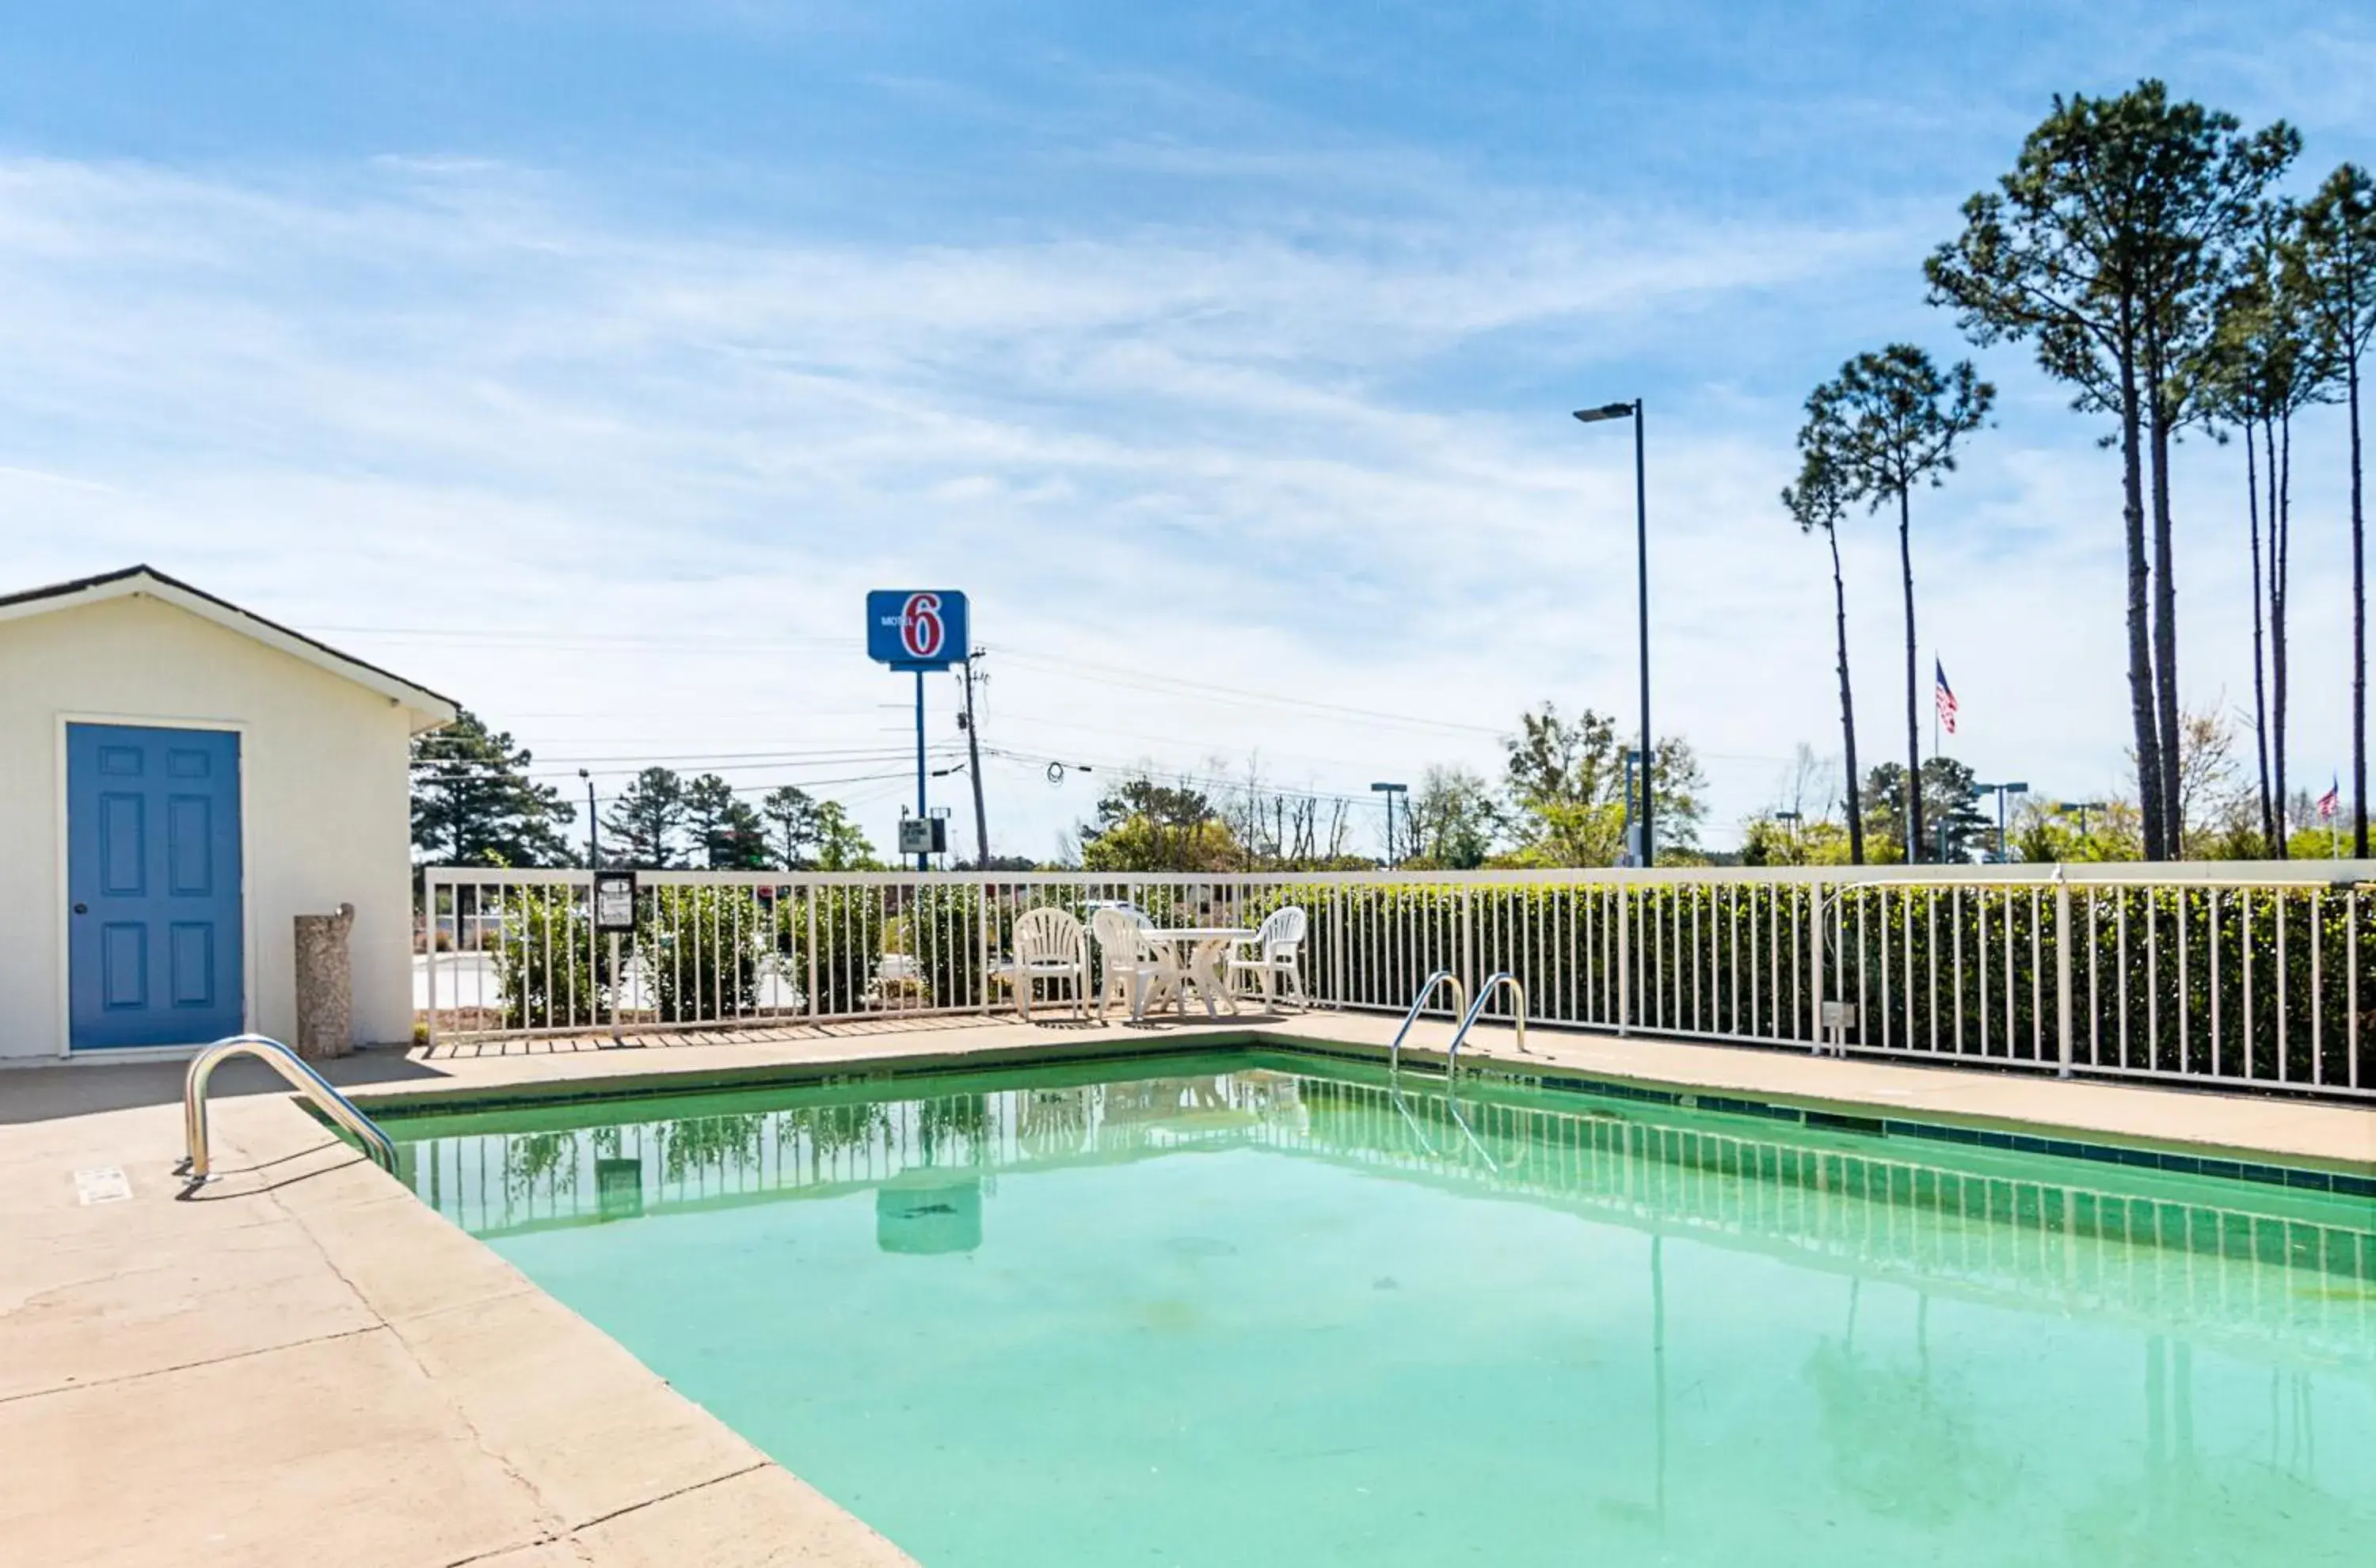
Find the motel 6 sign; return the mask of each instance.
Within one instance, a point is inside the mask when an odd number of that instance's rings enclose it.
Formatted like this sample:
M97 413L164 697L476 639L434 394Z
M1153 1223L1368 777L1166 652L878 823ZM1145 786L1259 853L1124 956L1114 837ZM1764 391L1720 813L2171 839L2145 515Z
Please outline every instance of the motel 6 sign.
M969 632L967 597L961 590L871 590L866 600L868 656L897 670L943 671L966 659Z

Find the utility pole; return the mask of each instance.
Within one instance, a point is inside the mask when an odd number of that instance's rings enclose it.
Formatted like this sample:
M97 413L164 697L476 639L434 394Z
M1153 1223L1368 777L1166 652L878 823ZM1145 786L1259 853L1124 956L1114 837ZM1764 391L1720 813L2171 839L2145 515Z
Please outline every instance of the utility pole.
M975 672L974 661L985 656L985 648L972 648L962 665L965 698L963 722L967 734L977 835L977 869L987 871L989 859L984 793L978 736L979 732L974 699Z

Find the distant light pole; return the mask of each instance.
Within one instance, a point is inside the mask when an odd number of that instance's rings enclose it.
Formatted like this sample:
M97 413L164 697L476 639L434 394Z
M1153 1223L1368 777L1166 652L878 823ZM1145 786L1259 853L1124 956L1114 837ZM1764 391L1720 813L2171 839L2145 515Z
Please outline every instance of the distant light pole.
M588 770L581 766L577 772L586 784L588 805L588 870L600 869L595 790Z
M2079 832L2083 842L2089 835L2089 814L2106 811L2106 802L2098 801L2058 802L2054 808L2057 814L2065 816L2075 814L2079 820Z
M1384 794L1386 810L1386 865L1390 869L1396 864L1394 822L1396 796L1408 792L1406 783L1379 781L1371 783L1372 791Z
M1649 604L1646 566L1646 506L1643 402L1638 398L1630 402L1617 402L1574 411L1574 418L1586 424L1624 418L1633 419L1635 450L1637 519L1637 610L1639 642L1641 752L1643 760L1639 820L1640 842L1637 863L1647 866L1655 862L1655 845L1650 761L1654 754L1652 741L1648 624Z
M1997 860L1999 863L2009 863L2009 850L2007 839L2007 802L2012 794L2026 794L2030 789L2026 782L1983 783L1975 781L1975 790L1996 792L1998 802L1999 838Z
M1640 857L1634 820L1635 771L1641 766L1642 752L1634 748L1626 748L1620 754L1622 766L1622 863L1640 864Z
M1791 861L1794 865L1800 863L1800 851L1799 835L1802 815L1801 812L1778 810L1772 814L1775 821L1788 824Z

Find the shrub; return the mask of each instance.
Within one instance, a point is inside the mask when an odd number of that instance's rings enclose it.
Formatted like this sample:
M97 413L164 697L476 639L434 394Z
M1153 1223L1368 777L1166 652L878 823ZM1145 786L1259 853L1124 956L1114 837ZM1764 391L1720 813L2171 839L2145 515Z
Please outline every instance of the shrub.
M667 1023L727 1020L754 1011L762 958L773 921L753 888L742 886L661 886L649 887L640 903L636 937L637 961L659 1021Z

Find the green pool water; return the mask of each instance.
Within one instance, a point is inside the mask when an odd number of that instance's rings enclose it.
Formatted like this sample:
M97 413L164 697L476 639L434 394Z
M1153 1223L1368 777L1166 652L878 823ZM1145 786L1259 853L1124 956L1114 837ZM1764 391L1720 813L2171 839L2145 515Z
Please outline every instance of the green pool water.
M1116 1564L2298 1564L2376 1562L2376 1222L2369 1200L1501 1085L1445 1087L1303 1059L1244 1054L603 1104L395 1123L415 1191L768 1453L934 1568Z

